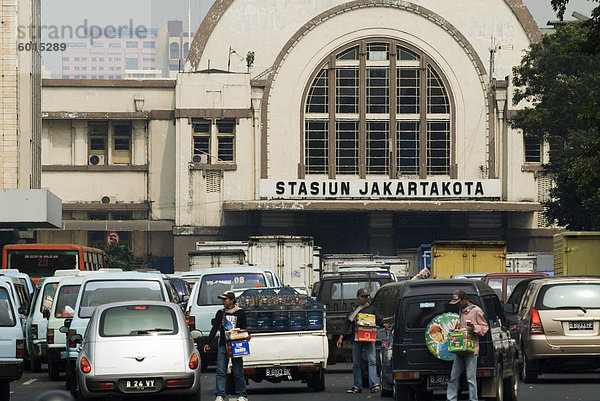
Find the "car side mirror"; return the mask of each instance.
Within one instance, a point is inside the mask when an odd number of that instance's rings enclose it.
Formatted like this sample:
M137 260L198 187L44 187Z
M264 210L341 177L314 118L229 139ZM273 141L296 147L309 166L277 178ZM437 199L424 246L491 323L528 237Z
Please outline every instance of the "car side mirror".
M42 312L42 314L43 318L48 319L50 318L50 310L48 309L44 309Z
M505 303L503 307L504 312L510 314L515 314L516 312L516 305L512 303Z
M192 339L196 340L197 339L202 337L203 335L203 333L199 330L192 330L190 333Z
M62 326L59 328L59 332L66 334L69 332L69 328L66 326Z
M182 302L188 302L190 298L190 296L186 294L186 296L185 294L182 298Z
M70 340L72 343L79 344L82 342L83 338L81 335L82 334L75 334L70 337Z
M24 306L20 306L18 309L18 313L22 315L27 315L27 308Z
M72 323L72 318L66 318L64 322L64 326L66 326L67 328L71 328L70 327Z

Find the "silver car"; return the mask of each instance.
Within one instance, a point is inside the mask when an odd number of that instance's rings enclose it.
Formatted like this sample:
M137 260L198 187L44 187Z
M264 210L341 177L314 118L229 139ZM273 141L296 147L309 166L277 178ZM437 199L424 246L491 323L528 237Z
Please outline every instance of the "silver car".
M102 398L111 395L120 397L141 395L146 396L157 395L192 401L200 400L200 355L192 340L202 334L198 331L189 332L184 315L177 304L159 301L132 301L106 304L97 307L91 318L84 339L78 334L72 335L71 340L82 344L76 367L79 399Z

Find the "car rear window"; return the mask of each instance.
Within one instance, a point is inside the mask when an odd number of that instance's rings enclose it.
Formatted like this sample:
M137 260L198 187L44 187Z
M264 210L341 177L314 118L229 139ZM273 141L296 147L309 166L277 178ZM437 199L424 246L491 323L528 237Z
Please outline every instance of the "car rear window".
M545 309L568 308L578 309L582 307L586 309L596 309L600 308L600 283L563 283L559 284L551 284L543 286L537 299L536 308L541 310Z
M115 302L132 301L164 301L163 293L161 283L156 280L143 280L100 280L88 281L85 285L83 292L79 310L79 317L85 318L90 317L96 307L103 304Z
M425 329L433 318L441 314L449 312L458 313L459 311L459 306L450 304L451 294L447 298L441 299L426 299L414 300L403 303L405 320L405 324L408 329Z
M375 294L380 287L381 287L381 283L378 281L346 281L342 282L333 282L331 288L331 300L349 299L353 299L357 297L357 291L361 288L367 288L371 295Z
M51 309L52 305L58 285L57 283L48 283L44 285L40 307L40 313L47 309Z
M223 302L216 297L224 292L230 290L254 288L266 287L265 278L261 273L242 273L240 274L228 273L226 274L212 274L203 276L201 281L197 304L200 305L219 305Z
M526 277L508 277L506 283L506 295L507 299L508 299L517 285L517 284L526 279L528 278Z
M0 288L0 327L14 327L16 323L15 317L13 312L12 305L8 292L5 288Z
M99 333L101 337L134 336L161 335L174 335L178 333L178 328L176 315L172 309L168 307L155 305L129 305L111 308L104 311L100 318L99 325Z
M80 285L65 285L59 288L59 293L56 300L55 317L60 318L72 317L74 312L75 305L79 291L80 291Z

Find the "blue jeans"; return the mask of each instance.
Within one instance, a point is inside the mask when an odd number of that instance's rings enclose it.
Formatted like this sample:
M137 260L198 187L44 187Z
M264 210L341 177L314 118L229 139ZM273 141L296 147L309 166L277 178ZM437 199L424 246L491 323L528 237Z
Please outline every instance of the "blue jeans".
M368 364L369 387L372 387L378 384L375 343L373 342L363 342L353 341L353 365L354 387L357 388L363 388L361 367L362 351L364 350L367 358Z
M458 397L459 383L462 372L466 369L466 374L469 392L469 401L478 401L477 390L476 372L477 368L477 355L470 353L466 353L464 354L456 354L455 358L454 358L449 382L447 388L447 401L456 401Z
M220 396L226 399L226 390L225 392L228 360L227 351L225 346L219 346L217 354L216 373L216 383L215 396ZM236 358L232 358L232 372L235 382L236 394L247 398L246 386L246 382L243 370L243 361L241 357Z

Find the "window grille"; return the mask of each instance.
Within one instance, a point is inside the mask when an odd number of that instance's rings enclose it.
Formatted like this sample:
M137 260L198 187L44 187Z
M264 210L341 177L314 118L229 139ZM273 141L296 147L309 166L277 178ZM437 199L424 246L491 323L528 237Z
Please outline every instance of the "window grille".
M220 193L221 191L221 175L220 171L207 171L206 174L206 192L209 193Z

